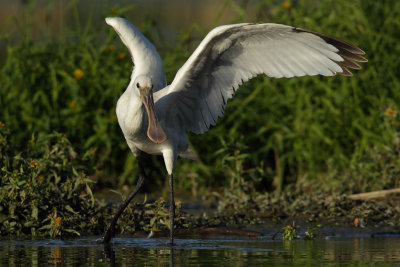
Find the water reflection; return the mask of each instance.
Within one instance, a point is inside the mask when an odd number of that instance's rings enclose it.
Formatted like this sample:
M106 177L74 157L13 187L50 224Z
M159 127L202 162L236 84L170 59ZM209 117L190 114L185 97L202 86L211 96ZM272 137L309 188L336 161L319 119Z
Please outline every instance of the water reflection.
M109 266L117 266L117 264L115 254L114 245L110 244L106 244L105 246L104 244L104 255L107 263L109 263ZM150 250L150 252L154 252L151 254L155 254L156 257L157 255L158 254L165 254L165 255L169 254L169 266L172 267L174 266L174 250L176 250L172 247L168 250L158 250L160 251L154 250ZM151 259L151 257L148 258Z
M115 252L113 248L113 245L109 244L105 244L104 247L104 255L107 261L107 262L111 263L111 266L115 266Z
M165 266L212 265L220 264L227 265L276 265L280 266L291 265L316 265L331 266L339 263L345 265L385 264L385 266L396 265L400 263L400 238L396 237L382 238L374 238L322 239L310 241L298 240L287 242L262 238L253 240L245 239L239 239L230 240L225 238L208 240L194 239L177 239L176 245L172 248L168 245L168 239L116 238L111 245L106 246L96 243L97 236L67 241L53 240L23 241L0 241L0 266L21 266L30 265L35 266L50 265L83 266L87 265L94 266L116 266L125 265L129 266L136 265Z

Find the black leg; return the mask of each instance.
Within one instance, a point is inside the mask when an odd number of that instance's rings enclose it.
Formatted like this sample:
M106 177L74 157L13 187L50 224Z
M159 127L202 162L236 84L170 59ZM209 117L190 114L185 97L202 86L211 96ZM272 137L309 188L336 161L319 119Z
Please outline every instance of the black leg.
M121 215L125 209L127 207L134 197L138 192L142 186L146 177L143 166L142 165L140 161L138 159L139 171L139 178L135 187L133 191L119 208L117 212L109 224L103 237L102 242L102 243L106 244L110 242L112 238L115 234L115 227L118 220Z
M173 174L169 175L170 196L169 214L170 224L170 244L173 245L174 243L174 228L175 210L174 194L173 189Z
M174 267L174 249L175 248L171 247L170 256L170 267Z

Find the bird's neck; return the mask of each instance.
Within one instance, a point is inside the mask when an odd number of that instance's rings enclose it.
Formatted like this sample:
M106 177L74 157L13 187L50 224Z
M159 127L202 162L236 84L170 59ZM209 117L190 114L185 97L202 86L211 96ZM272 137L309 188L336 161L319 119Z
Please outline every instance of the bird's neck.
M145 108L139 96L133 92L128 88L121 96L118 101L116 110L119 124L125 136L125 137L134 138L139 137L146 133L148 125L148 121Z

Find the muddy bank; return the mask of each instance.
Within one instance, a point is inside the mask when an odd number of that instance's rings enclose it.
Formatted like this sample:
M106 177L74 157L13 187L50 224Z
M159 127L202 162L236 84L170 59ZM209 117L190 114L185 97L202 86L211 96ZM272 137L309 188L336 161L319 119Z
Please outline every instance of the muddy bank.
M227 198L214 203L190 202L184 203L178 202L176 221L176 237L198 236L205 237L211 235L230 236L234 235L252 238L259 236L270 237L274 239L281 238L286 226L294 228L296 238L304 238L312 228L313 233L312 237L362 237L395 236L400 234L399 216L400 212L400 202L397 195L391 195L390 197L366 200L352 199L346 196L324 194L310 195L295 195L283 194L279 196L272 194L258 194L241 203L237 201L231 202ZM118 226L121 233L141 237L153 236L158 237L168 236L168 215L165 200L159 199L150 204L134 204L135 208L124 214Z
M385 235L398 235L400 224L400 196L397 192L380 196L372 199L322 193L316 194L297 194L286 192L281 194L252 192L247 194L242 191L235 193L227 191L220 194L212 193L202 201L177 201L175 226L177 237L184 236L206 237L210 235L234 235L252 238L259 236L276 239L280 239L285 231L292 238L305 238L347 236L356 236L375 237ZM33 188L23 201L15 201L7 210L3 207L0 219L0 233L3 238L18 237L40 237L63 238L86 235L102 235L124 196L120 194L119 199L99 199L88 190L87 180L83 180L81 185L70 179L58 183L59 187L37 187L46 191L46 195ZM169 231L168 202L162 198L152 200L133 201L122 215L116 227L116 234L145 237L152 233L153 236L167 236ZM73 193L63 192L64 188L73 188ZM37 205L36 212L31 208ZM47 205L39 205L39 203L47 203ZM6 216L5 211L9 212Z
M257 196L258 201L249 201L246 205L242 203L239 210L236 203L224 203L224 209L217 203L209 203L195 202L179 203L179 212L177 216L178 228L175 232L177 238L205 238L218 236L222 237L255 238L282 239L285 231L293 231L293 238L297 239L324 238L370 238L400 236L400 229L399 218L400 204L398 196L393 194L389 197L365 200L354 197L324 194L292 196L286 194L281 196L267 195ZM141 237L169 237L167 226L159 223L146 231L141 228L131 233L125 232L128 236ZM151 211L145 212L151 216L158 216Z

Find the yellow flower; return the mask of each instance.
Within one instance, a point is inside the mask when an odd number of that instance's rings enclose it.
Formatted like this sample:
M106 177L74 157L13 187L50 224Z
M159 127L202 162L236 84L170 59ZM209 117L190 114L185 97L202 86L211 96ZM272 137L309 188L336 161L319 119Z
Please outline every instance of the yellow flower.
M104 52L110 52L115 50L115 46L113 45L108 45L104 50Z
M44 176L39 176L39 178L38 176L39 180L43 182L45 180Z
M356 217L353 222L353 223L355 227L359 227L360 226L360 222L359 218Z
M5 125L1 120L0 123L0 127L4 127Z
M291 7L291 5L289 1L286 1L282 3L282 7L285 9L290 9Z
M34 160L31 160L29 165L31 169L32 168L34 168L38 165L37 164Z
M125 59L126 55L125 53L121 53L118 55L118 59L121 60Z
M286 225L285 228L289 230L293 230L293 227L290 225Z
M94 157L96 155L98 148L96 147L94 147L91 152L92 156Z
M57 226L61 225L62 221L62 218L61 217L57 217L55 220L55 222Z
M72 101L69 103L69 107L72 109L74 109L78 106L77 105L76 101Z
M82 70L80 69L75 69L74 73L73 74L76 79L78 79L82 78L84 74Z
M110 122L113 123L117 120L117 117L115 115L111 115L110 118Z
M116 7L113 7L111 10L111 11L113 14L117 14L119 11L120 10Z
M386 110L385 113L385 115L392 118L395 117L396 113L396 111L389 106Z

